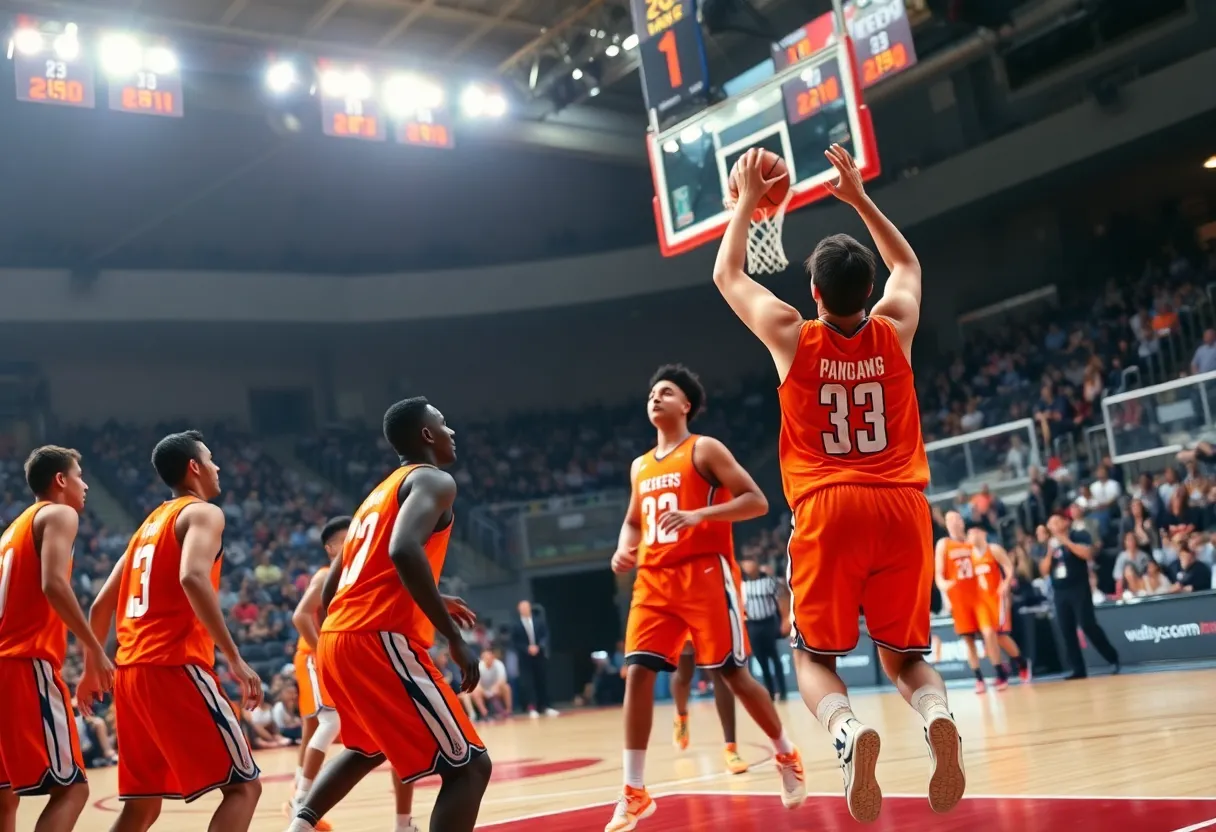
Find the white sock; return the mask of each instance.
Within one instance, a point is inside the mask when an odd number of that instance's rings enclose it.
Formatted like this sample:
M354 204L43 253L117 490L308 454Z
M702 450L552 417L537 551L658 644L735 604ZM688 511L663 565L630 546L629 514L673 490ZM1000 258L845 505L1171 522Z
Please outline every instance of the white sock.
M794 750L794 746L789 739L784 727L779 736L774 738L770 738L775 750L779 754L791 754Z
M289 826L287 832L315 832L315 828L311 824L304 820L296 817Z
M854 717L850 702L846 694L830 693L823 697L816 709L816 717L827 731L834 736L836 728L844 721Z
M644 774L646 750L630 750L626 749L623 753L623 763L625 784L636 789L644 789Z
M302 804L306 798L314 781L301 776L298 781L297 788L294 800L297 806Z
M298 787L300 779L303 777L303 766L298 766L295 773L295 778L293 781L293 786Z
M918 711L927 724L936 718L943 717L951 719L945 692L932 686L924 686L913 693L910 699L910 703L914 709Z
M408 814L398 814L396 817L396 821L395 832L409 832L413 829L412 824L412 815Z

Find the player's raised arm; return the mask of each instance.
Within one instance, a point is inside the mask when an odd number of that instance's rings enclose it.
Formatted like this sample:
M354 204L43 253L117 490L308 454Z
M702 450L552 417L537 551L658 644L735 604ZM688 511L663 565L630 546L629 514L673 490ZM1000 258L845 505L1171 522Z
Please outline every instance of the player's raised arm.
M322 602L322 592L328 573L317 572L311 579L292 616L292 622L297 631L309 646L315 651L317 647L317 641L319 636L318 615Z
M225 622L217 593L211 581L211 572L222 549L222 538L225 522L223 511L217 506L199 501L183 508L177 517L177 532L180 537L182 550L179 572L179 582L195 614L228 662L233 675L242 686L243 706L246 710L255 710L261 703L263 694L260 677L243 660Z
M879 253L890 272L882 297L873 309L873 313L887 317L895 322L905 354L910 357L911 345L919 320L921 297L921 268L915 253L900 231L878 208L865 192L861 176L851 155L840 145L834 144L824 153L841 176L836 184L828 183L828 190L857 211L872 237Z
M642 538L640 506L636 486L636 480L642 457L637 457L631 465L631 496L618 538L618 547L611 560L611 567L614 572L620 573L627 572L636 566L637 558L637 550Z
M660 518L658 524L660 530L669 532L697 525L702 522L739 522L762 516L768 512L768 502L761 489L724 444L717 439L702 436L697 439L693 452L697 468L705 473L707 480L723 488L733 497L727 502L689 511L674 510L665 512Z
M104 652L104 641L96 637L71 587L71 555L79 524L79 516L75 509L66 505L49 505L40 510L35 519L36 528L40 525L41 539L40 553L42 590L51 607L76 637L84 651L84 671L99 691L109 690L113 684L114 666Z
M731 308L747 327L768 347L783 378L792 363L803 319L797 309L776 297L771 291L744 273L750 219L772 182L764 179L759 149L751 149L742 156L735 168L739 195L720 247L714 269L714 282Z

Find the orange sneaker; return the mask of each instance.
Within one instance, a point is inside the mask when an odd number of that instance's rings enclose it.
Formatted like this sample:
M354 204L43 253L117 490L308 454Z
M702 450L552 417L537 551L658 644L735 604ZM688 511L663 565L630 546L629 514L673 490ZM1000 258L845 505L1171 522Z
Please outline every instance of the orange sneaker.
M679 750L685 750L689 747L690 737L687 715L682 716L678 715L675 718L673 728L673 744Z
M657 804L649 795L645 788L638 789L625 785L616 806L612 818L604 828L604 832L632 832L636 827L639 821L653 815L657 808Z
M283 816L291 820L296 817L296 811L294 807L293 802L289 800L284 803L282 809ZM324 819L320 819L314 826L315 832L332 832L333 828L331 824Z
M749 768L749 764L739 755L736 744L732 743L727 743L724 749L724 757L727 770L732 774L741 774L747 772Z
M794 748L789 754L776 754L775 759L782 783L781 798L784 806L788 809L796 808L805 802L807 793L803 763L798 749Z

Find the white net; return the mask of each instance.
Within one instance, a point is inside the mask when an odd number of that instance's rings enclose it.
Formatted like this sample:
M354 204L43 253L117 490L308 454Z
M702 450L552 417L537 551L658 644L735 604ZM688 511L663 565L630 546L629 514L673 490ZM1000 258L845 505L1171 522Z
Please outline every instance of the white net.
M753 217L749 227L747 247L747 272L753 274L769 274L780 273L788 267L789 263L783 248L782 235L783 225L789 198L787 197L780 207L771 213L766 215L759 212ZM733 211L733 201L728 198L725 206Z

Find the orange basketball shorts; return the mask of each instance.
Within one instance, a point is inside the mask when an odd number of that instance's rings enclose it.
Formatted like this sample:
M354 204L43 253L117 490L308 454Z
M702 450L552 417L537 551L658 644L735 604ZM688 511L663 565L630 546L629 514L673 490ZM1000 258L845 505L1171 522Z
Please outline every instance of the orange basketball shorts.
M54 666L44 659L0 658L0 762L0 788L11 788L19 795L44 795L53 787L85 782L84 765L69 691Z
M971 636L977 634L980 630L978 618L979 594L974 591L963 591L957 584L948 594L955 633L961 636ZM971 586L966 589L971 590Z
M452 688L444 681L426 649L396 632L323 632L317 648L323 682L340 716L343 746L369 757L383 752L402 782L409 782L445 769L465 765L486 749Z
M212 669L201 666L128 665L117 668L114 691L116 729L120 744L118 773L119 799L162 798L191 801L212 790L236 783L255 780L261 775L242 729L239 713L227 699Z
M991 631L1002 634L1011 632L1010 621L1006 599L996 592L983 592L977 597L977 602L974 606L974 614L976 625L978 631Z
M671 566L639 568L635 579L625 641L626 663L642 665L656 671L674 670L686 643L691 635L696 664L704 669L729 665L742 666L747 663L750 653L741 600L739 570L732 560L718 553L691 558Z
M333 704L326 692L318 670L315 653L296 652L294 660L294 666L299 695L299 712L302 718L314 718L322 707L333 709Z
M930 644L930 610L934 563L930 507L921 490L910 487L879 487L842 484L811 492L795 509L789 548L793 645L810 652L828 655L845 655L856 647L859 639L859 613L864 613L867 631L878 645L901 652L928 652Z

